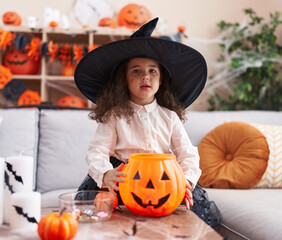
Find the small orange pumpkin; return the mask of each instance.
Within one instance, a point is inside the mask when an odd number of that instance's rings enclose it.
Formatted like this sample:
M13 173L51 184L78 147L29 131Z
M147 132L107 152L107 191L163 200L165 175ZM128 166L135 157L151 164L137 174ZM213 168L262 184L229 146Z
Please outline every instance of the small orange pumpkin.
M64 96L66 97L62 97L57 103L57 105L64 106L74 107L79 108L85 108L87 105L83 100L78 97L72 96Z
M9 68L13 74L37 74L41 65L41 61L40 58L36 60L34 58L28 57L28 50L18 50L14 48L12 48L12 49L8 51L4 57L4 65Z
M21 20L22 22L21 18L18 13L11 11L7 12L5 12L2 17L3 23L9 25L21 25Z
M22 93L24 94L21 94L18 100L18 104L19 106L24 105L36 105L41 104L42 101L40 96L38 92L30 90L27 90Z
M61 72L61 75L64 76L74 76L74 72L76 67L75 65L70 63L69 61L67 64L63 65Z
M3 89L7 83L11 81L12 79L12 74L9 68L3 67L5 66L0 65L0 89Z
M67 240L72 239L75 235L78 229L78 222L71 214L67 213L61 212L57 212L45 215L46 216L42 217L38 225L38 233L41 239L44 240Z
M54 28L58 27L58 22L55 21L51 21L49 24L49 26Z
M174 155L168 154L146 153L139 154L135 154L131 155L127 165L125 165L121 171L125 173L125 181L119 183L119 190L122 201L130 211L137 215L155 217L164 216L173 212L181 203L184 197L185 191L185 178L182 170L180 166L177 162Z
M134 29L138 29L139 28L146 23L151 20L152 16L150 12L145 6L136 4L128 4L121 9L118 16L118 22L119 26L124 26L128 28Z
M105 27L116 28L116 23L114 19L112 18L106 17L108 18L102 18L99 22L98 26Z
M110 196L109 192L104 191L106 192L101 192L97 194L95 198L94 203L99 210L104 210L106 211L109 207L110 201L101 201L106 198L110 198ZM113 212L114 212L118 205L118 198L116 193L115 196L113 200Z

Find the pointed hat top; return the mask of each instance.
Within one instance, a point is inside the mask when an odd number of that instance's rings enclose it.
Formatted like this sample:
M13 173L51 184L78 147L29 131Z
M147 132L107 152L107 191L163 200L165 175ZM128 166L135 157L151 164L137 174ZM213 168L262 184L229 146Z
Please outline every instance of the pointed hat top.
M157 17L145 24L141 27L134 33L129 37L132 38L139 38L143 37L150 38L152 33L154 30L157 24L159 18Z

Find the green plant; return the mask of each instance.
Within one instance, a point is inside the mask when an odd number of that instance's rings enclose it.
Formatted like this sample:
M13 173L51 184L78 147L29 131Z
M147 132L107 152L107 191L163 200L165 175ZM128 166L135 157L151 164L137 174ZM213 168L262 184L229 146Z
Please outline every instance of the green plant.
M267 23L263 22L263 18L257 16L255 12L251 9L245 9L244 11L249 20L243 24L233 23L227 23L224 21L218 22L219 31L222 35L220 46L223 52L218 62L228 62L228 69L229 73L233 71L235 76L232 80L232 86L233 90L228 99L225 99L217 93L210 96L208 100L210 106L208 110L275 110L282 111L282 86L281 75L279 78L279 72L282 61L282 46L277 43L277 38L275 34L276 29L282 22L279 18L280 12L270 13L270 22Z

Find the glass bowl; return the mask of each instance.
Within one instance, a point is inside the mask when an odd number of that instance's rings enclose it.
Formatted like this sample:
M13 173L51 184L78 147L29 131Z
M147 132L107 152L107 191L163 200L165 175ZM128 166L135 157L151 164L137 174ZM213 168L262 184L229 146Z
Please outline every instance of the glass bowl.
M65 212L70 213L80 222L84 223L88 223L104 221L110 218L112 214L113 210L114 200L115 196L113 193L105 191L96 191L84 191L72 192L66 193L59 195L60 209Z

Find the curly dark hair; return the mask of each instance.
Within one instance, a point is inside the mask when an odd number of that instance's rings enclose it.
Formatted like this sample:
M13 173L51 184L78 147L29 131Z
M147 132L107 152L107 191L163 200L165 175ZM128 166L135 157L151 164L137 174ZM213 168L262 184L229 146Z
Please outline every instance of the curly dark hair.
M119 65L105 85L105 86L99 97L93 110L90 112L89 117L94 120L98 122L104 123L108 122L112 114L116 117L125 117L129 123L130 121L130 117L135 113L129 103L129 91L127 86L126 75L128 63L131 59L129 59ZM185 120L185 110L183 109L171 90L170 82L170 78L168 73L166 69L161 65L159 65L160 69L160 75L162 83L159 88L155 96L158 104L171 110L176 112L180 119L183 121Z

